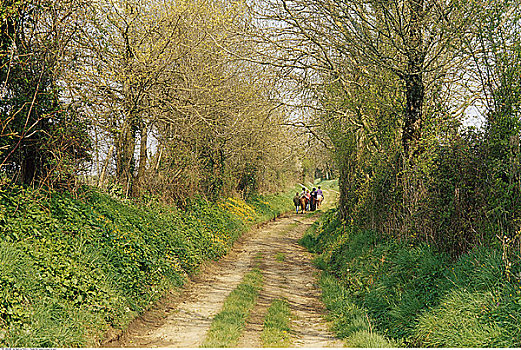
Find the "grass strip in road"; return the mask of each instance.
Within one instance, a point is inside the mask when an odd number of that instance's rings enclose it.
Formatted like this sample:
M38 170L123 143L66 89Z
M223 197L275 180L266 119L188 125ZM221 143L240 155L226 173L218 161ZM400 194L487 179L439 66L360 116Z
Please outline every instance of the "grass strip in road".
M244 330L247 317L255 305L259 292L262 288L262 281L263 277L261 271L256 268L246 274L241 282L236 289L231 292L225 300L222 310L215 316L202 347L220 348L225 347L227 348L236 346L243 330Z
M281 252L279 252L275 254L275 259L279 262L284 262L286 258L285 254Z
M290 327L291 313L288 301L284 299L277 299L270 305L264 323L264 325L261 337L263 346L271 348L276 347L281 347L285 348L291 346Z

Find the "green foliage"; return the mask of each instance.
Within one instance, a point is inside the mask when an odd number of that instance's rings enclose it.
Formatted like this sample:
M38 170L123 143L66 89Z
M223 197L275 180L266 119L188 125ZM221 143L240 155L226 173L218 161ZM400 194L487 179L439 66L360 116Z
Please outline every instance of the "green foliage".
M43 17L52 22L60 7L50 3L29 1L10 1L0 3L0 78L2 85L0 103L2 131L0 135L0 162L3 172L15 181L29 184L36 180L50 184L65 182L69 185L81 162L89 160L90 143L86 125L79 122L79 118L73 109L64 107L60 101L59 94L60 90L56 82L58 56L64 49L60 46L71 39L63 40L66 31L61 27L69 20L71 13L60 16L60 24L51 28L41 23Z
M350 290L347 286L330 273L324 272L321 276L320 283L322 290L322 297L326 307L331 311L328 316L333 323L333 330L337 336L345 340L346 347L396 347L395 343L386 339L385 337L373 331L367 312L362 308L358 307L349 297Z
M41 347L79 347L96 345L108 327L123 328L137 315L145 310L168 289L181 285L188 274L193 274L203 261L220 258L227 252L233 243L249 226L267 216L271 218L281 211L291 210L290 195L283 199L272 198L276 204L270 213L270 204L255 207L262 197L250 205L253 220L249 221L225 207L200 200L194 200L186 211L152 202L147 205L138 205L116 199L89 188L82 188L77 199L64 192L40 191L21 187L0 190L0 346ZM286 203L286 210L283 210L282 203Z
M463 288L451 291L442 300L439 306L421 316L416 331L416 341L424 347L519 347L519 331L515 334L510 333L508 329L500 322L496 322L506 317L501 317L499 307L499 299L491 291L481 292L472 292ZM517 322L513 316L510 322ZM498 316L499 320L493 316Z
M367 335L367 341L385 335L399 344L413 345L419 347L516 347L520 345L521 291L518 272L521 267L518 260L510 261L509 273L505 265L503 252L491 248L481 247L461 256L453 262L446 254L437 252L426 244L414 244L410 241L400 241L368 231L340 225L335 213L331 211L323 215L323 222L307 233L302 242L318 255L316 259L318 265L326 271L321 279L324 301L331 311L335 330L339 336L347 339L349 346L354 346ZM358 334L355 343L348 342L354 334Z
M284 299L276 299L271 304L268 309L264 322L263 330L261 336L262 342L264 347L291 347L291 341L290 333L291 311L288 301Z
M340 173L340 213L343 219L365 228L423 241L455 257L468 252L480 245L505 245L508 239L509 250L520 241L521 203L521 150L520 146L521 114L521 51L519 26L521 13L514 0L501 0L484 7L473 1L465 2L465 16L453 11L455 21L476 16L465 33L466 39L447 49L462 55L464 66L459 68L469 76L479 76L486 67L488 79L469 79L466 84L479 86L480 98L487 96L487 102L478 107L479 102L471 103L472 107L480 109L485 123L479 128L465 127L461 124L468 117L469 105L462 104L464 99L452 97L446 86L453 84L440 76L425 86L421 123L409 129L403 106L404 92L397 79L380 70L373 72L371 67L345 66L346 70L323 85L323 111L321 121L334 147L334 153ZM365 83L342 88L338 82L350 74ZM414 131L417 138L417 149L407 153L404 141ZM467 96L476 96L470 91L466 91ZM459 114L458 109L467 112Z
M262 288L262 274L259 269L255 269L246 274L240 284L226 298L222 309L214 318L202 347L235 347L244 328L246 320L251 310L255 305L259 292Z
M259 194L254 194L247 198L247 203L255 207L257 215L257 222L262 222L273 219L284 212L288 211L288 205L293 206L291 199L288 199L291 194L283 196L279 194L269 194L260 196Z

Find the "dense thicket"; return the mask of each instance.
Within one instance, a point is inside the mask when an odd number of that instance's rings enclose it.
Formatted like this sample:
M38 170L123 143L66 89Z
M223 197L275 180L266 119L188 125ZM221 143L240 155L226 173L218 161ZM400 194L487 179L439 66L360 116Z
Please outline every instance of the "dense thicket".
M0 135L0 162L2 173L18 182L29 184L36 178L52 183L56 181L70 181L67 176L55 176L59 173L71 174L71 167L76 169L79 160L87 160L90 147L84 122L78 118L78 114L74 108L60 103L59 86L56 79L63 42L71 35L67 26L78 4L71 1L62 1L54 3L46 1L4 1L0 6L0 78L1 82L0 99L1 130Z

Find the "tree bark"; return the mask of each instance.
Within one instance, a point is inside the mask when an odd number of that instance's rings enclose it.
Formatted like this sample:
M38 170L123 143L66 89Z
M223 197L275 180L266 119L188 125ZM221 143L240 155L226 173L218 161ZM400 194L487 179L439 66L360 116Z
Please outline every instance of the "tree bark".
M132 171L134 163L134 156L135 140L131 117L126 117L128 118L124 123L119 134L117 144L117 177L119 182L123 187L123 192L127 195L131 193L132 179Z
M404 78L406 87L406 106L402 138L402 143L406 157L409 158L412 150L413 156L417 151L418 142L421 137L421 132L424 96L423 67L425 56L423 45L422 30L422 26L424 7L424 0L407 0L410 13L410 18L408 36L408 49L407 58L408 62L407 73Z
M139 164L138 169L137 176L134 182L133 192L133 196L138 197L141 193L141 188L142 190L145 175L147 160L147 142L148 130L146 124L142 123L140 130L140 147Z
M108 152L107 157L105 161L100 175L98 181L98 187L104 187L105 177L107 169L113 154L114 148L115 148L114 145L111 145Z

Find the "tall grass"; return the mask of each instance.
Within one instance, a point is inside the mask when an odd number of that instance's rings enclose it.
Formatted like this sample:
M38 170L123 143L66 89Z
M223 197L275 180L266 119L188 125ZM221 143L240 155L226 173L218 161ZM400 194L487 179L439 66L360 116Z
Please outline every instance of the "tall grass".
M362 307L357 306L356 302L351 299L349 294L350 290L332 274L325 272L321 276L320 283L323 293L323 300L326 306L330 311L328 317L333 325L333 330L337 336L344 339L346 347L397 347L396 342L389 340L376 330L370 321L367 311Z
M383 338L392 339L390 343L383 341L380 345L399 344L421 347L518 347L521 343L521 282L519 278L519 261L512 261L507 270L501 252L489 247L482 247L454 260L424 244L402 241L349 226L342 226L333 211L325 215L321 224L313 227L300 242L317 254L316 264L326 271L322 279L324 301L331 312L337 334L347 339L349 346L367 345L379 343ZM356 342L351 338L356 334Z

